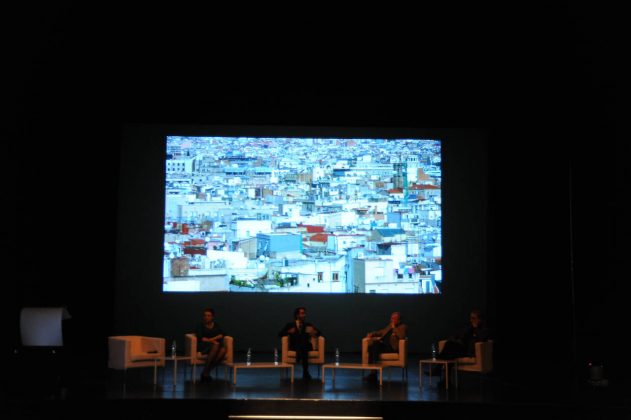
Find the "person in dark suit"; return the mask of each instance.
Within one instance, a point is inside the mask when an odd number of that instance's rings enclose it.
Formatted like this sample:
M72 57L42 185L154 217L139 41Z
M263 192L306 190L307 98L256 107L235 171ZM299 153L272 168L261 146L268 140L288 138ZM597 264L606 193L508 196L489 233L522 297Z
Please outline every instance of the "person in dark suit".
M443 348L439 354L439 358L444 359L453 359L461 357L475 357L475 343L487 341L491 338L491 334L484 322L481 313L477 308L470 311L469 324L463 329L447 339Z
M322 335L321 331L312 324L306 321L306 307L299 307L294 310L294 320L285 325L278 334L279 337L289 336L289 349L296 352L296 361L301 362L303 370L303 379L311 379L308 369L308 354L313 348L311 341L312 338Z

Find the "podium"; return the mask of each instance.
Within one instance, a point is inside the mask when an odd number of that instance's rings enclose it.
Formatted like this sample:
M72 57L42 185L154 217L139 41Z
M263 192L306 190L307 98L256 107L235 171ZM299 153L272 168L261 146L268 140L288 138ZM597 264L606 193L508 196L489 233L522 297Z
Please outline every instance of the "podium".
M66 360L68 356L64 350L63 325L66 320L72 318L65 307L23 307L20 313L20 346L14 350L15 363L13 367L15 378L15 383L23 393L34 394L42 394L49 397L64 392L64 384L68 379L68 364Z
M54 349L63 347L63 336L62 321L70 319L70 315L65 307L26 307L21 310L20 319L20 326L21 342L23 347L41 347Z

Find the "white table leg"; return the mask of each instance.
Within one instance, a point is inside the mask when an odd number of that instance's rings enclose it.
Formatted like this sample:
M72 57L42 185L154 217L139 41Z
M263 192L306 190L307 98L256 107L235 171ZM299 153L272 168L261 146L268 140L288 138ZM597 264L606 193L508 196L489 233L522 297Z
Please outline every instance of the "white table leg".
M174 359L173 379L173 387L175 390L176 386L177 370L177 359Z
M325 381L325 368L326 367L322 366L322 382L324 385Z
M379 381L381 387L382 385L383 369L381 368L379 368Z
M157 361L158 360L154 359L154 368L153 383L154 387L157 383Z
M445 384L445 388L448 389L449 381L449 364L445 364L445 377L446 375Z
M237 370L236 366L233 366L233 384L236 385L237 381Z
M455 387L458 388L458 365L456 360L454 367L455 379Z

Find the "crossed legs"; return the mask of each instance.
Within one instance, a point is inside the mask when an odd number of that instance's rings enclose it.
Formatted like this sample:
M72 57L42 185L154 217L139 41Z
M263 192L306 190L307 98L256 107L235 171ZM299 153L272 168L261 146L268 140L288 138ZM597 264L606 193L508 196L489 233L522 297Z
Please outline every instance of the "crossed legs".
M212 343L209 351L207 355L206 363L203 370L202 375L204 377L208 377L212 369L216 366L224 359L226 352L226 348L219 343Z

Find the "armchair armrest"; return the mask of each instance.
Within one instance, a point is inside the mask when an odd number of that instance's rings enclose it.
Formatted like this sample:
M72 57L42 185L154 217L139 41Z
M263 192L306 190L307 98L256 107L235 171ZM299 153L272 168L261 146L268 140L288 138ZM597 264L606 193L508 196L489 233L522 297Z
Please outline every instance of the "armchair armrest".
M368 364L369 358L368 348L372 339L365 336L362 340L362 364Z
M285 336L281 337L281 359L282 363L287 363L289 358L288 359L289 344L289 340L288 336Z
M126 369L126 362L131 361L131 343L127 340L120 337L108 337L108 366L109 368L121 370Z
M232 336L224 336L223 343L226 348L226 353L223 362L227 364L228 363L233 363L233 354L234 340Z
M440 354L444 348L445 344L446 344L447 340L440 340L438 343L438 353Z
M317 359L312 361L312 363L318 363L322 364L324 363L325 355L325 348L326 340L324 336L320 336L317 338L318 342L318 347L317 349L318 353L318 357Z
M159 337L146 337L142 336L144 337L140 337L140 349L141 353L146 354L144 353L151 354L161 357L164 357L166 353L166 339Z
M403 366L406 366L407 362L407 338L403 339L399 339L399 360Z
M491 340L484 342L479 342L475 343L475 348L476 364L478 368L481 373L487 373L493 369L493 342Z
M193 357L197 355L197 339L196 334L192 333L188 333L186 334L185 335L185 356L189 357Z

